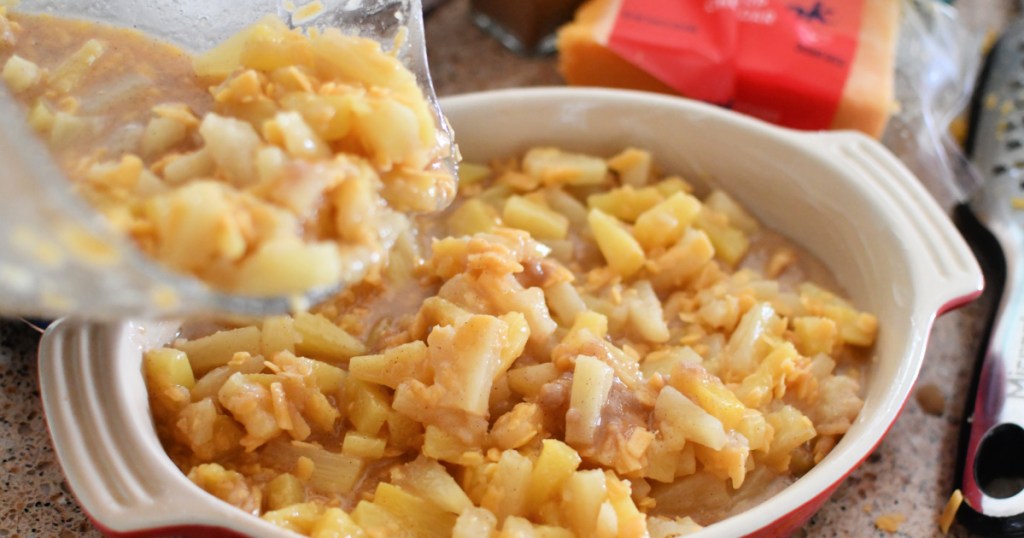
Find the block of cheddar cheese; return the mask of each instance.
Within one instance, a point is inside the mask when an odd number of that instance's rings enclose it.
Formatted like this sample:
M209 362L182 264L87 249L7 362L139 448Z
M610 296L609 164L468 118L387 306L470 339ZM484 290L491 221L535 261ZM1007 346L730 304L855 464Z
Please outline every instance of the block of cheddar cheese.
M833 129L855 129L879 138L894 107L893 83L895 45L899 23L900 2L889 0L859 0L863 2L857 42L830 124L821 126ZM671 94L681 93L669 84L621 56L607 44L623 0L591 0L577 10L574 21L562 27L558 33L559 68L568 84L643 90Z

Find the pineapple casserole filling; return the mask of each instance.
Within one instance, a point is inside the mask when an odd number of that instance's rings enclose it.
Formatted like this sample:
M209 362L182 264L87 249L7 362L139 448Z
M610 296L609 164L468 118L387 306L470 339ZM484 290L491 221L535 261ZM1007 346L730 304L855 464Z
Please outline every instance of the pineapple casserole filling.
M155 423L168 454L195 484L226 502L284 528L312 536L679 536L758 503L821 461L850 427L862 406L860 380L876 335L877 321L836 294L815 261L762 226L727 194L716 190L699 198L685 179L660 175L646 151L632 148L607 158L536 147L517 160L462 165L459 198L439 219L421 219L422 241L400 241L385 271L306 313L218 327L185 327L179 340L146 353L143 364Z
M10 92L27 107L30 124L46 141L78 192L145 253L174 271L195 276L216 289L251 295L291 294L349 283L381 268L387 252L403 234L411 233L408 214L441 210L455 195L455 177L435 166L449 148L439 146L435 119L414 75L375 41L345 35L336 29L306 33L289 29L277 19L267 18L195 58L134 31L48 16L8 13L0 6L0 73Z
M272 524L309 536L421 536L666 537L686 534L754 505L822 461L850 427L862 407L861 381L875 340L878 320L844 300L818 262L761 225L726 192L699 192L681 177L663 175L644 149L628 148L608 158L537 146L518 158L461 166L457 196L455 178L438 171L437 124L414 76L377 44L330 30L302 34L268 18L195 59L135 32L43 16L8 14L0 7L0 74L83 197L151 257L222 290L254 294L289 293L349 280L357 282L309 312L257 320L186 323L176 341L145 353L142 366L156 430L169 456L200 489Z

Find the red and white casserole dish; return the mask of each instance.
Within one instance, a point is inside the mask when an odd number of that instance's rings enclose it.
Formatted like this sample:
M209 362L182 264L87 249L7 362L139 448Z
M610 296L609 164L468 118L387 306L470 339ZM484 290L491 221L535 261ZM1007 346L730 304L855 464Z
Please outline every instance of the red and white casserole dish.
M441 103L454 128L465 159L476 162L515 155L540 144L609 155L629 145L650 150L664 170L729 192L766 226L786 236L822 260L858 307L878 315L880 330L864 393L865 404L855 424L823 461L784 490L748 510L710 526L694 536L786 535L799 528L879 443L899 414L920 370L934 317L979 295L983 282L973 254L938 205L895 157L874 140L853 132L805 133L782 129L721 109L683 99L624 91L548 88L489 92L448 98ZM99 325L64 319L50 327L39 350L42 394L55 448L73 492L98 527L112 535L233 535L284 536L291 534L222 502L191 483L167 457L154 431L141 370L142 350L168 342L179 328L174 322L129 321Z

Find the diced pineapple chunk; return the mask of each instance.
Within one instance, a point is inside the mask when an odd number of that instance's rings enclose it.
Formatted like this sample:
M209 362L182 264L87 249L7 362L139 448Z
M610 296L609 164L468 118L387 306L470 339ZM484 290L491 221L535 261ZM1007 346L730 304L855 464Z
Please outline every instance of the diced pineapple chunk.
M435 296L425 300L421 306L411 329L411 334L416 338L426 338L435 326L448 326L461 325L471 314L456 304L442 298Z
M668 326L665 319L661 301L655 294L650 282L646 279L638 282L630 289L629 302L629 324L641 338L653 343L663 343L668 341L670 336Z
M388 416L386 423L388 432L388 443L395 448L406 451L413 450L419 450L424 442L424 426L419 422L403 415L396 411L392 411Z
M428 500L444 510L453 514L462 514L473 508L473 503L445 467L440 464L435 460L421 455L416 460L395 468L391 472L391 479L392 483L411 493Z
M242 474L236 471L228 470L216 463L198 464L189 471L188 478L203 490L228 503L251 513L259 510L259 495L252 495L252 489Z
M659 429L669 446L681 449L687 439L718 451L726 444L726 434L721 421L707 412L673 387L669 386L663 388L659 393L655 406L655 416Z
M649 251L659 248L666 248L678 241L700 212L701 204L699 200L692 196L681 192L675 194L638 216L634 228L634 234L641 245Z
M406 536L414 536L404 526L397 516L374 502L361 499L351 514L352 520L370 536L383 536L393 535Z
M427 347L425 343L417 340L385 350L383 354L358 356L350 359L349 364L349 373L354 377L361 380L387 386L391 388L397 388L399 384L408 379L417 379L423 382L428 382L427 355Z
M641 246L625 227L616 219L598 209L592 209L588 215L588 220L591 230L600 250L611 269L621 276L626 278L634 274L642 268L645 262L645 255Z
M789 468L793 452L797 447L814 438L817 434L811 420L794 407L786 405L778 410L767 414L765 417L774 430L774 435L767 455L764 459L765 464L778 472L786 472Z
M754 371L745 377L739 387L735 388L734 392L746 406L756 409L762 408L775 398L780 398L785 395L787 378L792 378L796 370L797 352L793 345L787 342L775 347L756 367Z
M276 69L297 66L312 66L312 57L309 45L309 41L299 34L293 33L284 25L270 19L265 19L245 33L245 42L239 54L238 61L242 66L269 72Z
M310 532L310 538L362 538L366 536L365 532L355 523L349 515L339 508L332 507L326 509L319 519L313 526Z
M217 392L217 400L245 428L246 434L239 443L248 450L254 450L280 434L282 429L274 409L274 399L270 390L257 378L252 377L260 374L243 374L235 372L226 380Z
M681 362L676 364L669 381L671 385L688 398L696 402L699 406L718 419L728 428L734 428L745 416L746 408L729 388L718 378L699 365Z
M487 416L490 392L495 377L510 366L512 360L505 360L505 346L494 346L496 342L508 344L514 335L510 333L509 324L495 316L475 315L469 318L459 327L435 327L428 339L430 361L434 369L436 386L443 387L440 399L442 405L462 410L477 416Z
M805 283L800 286L801 301L806 309L812 314L826 317L832 319L837 325L840 339L845 343L865 347L874 344L878 329L878 319L873 315L856 310L849 302L811 283Z
M544 197L549 207L567 217L572 227L577 228L581 228L586 225L587 214L588 210L586 206L566 191L559 187L549 187L544 190Z
M502 529L497 538L536 538L537 534L532 523L527 519L515 516L505 519Z
M688 443L679 454L676 470L676 478L686 477L695 474L697 471L697 463L695 454L697 445L696 443Z
M463 511L459 516L453 529L452 538L474 538L489 537L496 532L497 524L497 520L492 512L482 508L470 507Z
M345 380L348 376L348 373L342 369L320 361L311 361L312 371L312 375L316 383L317 388L325 395L330 395L342 390Z
M235 34L215 47L193 58L193 69L198 77L208 77L223 78L228 76L240 66L242 53L248 41L250 34L258 31L258 26L273 25L284 25L272 17L267 17L254 26Z
M752 235L760 230L760 226L755 218L747 212L747 210L733 199L730 195L723 191L719 190L714 190L704 199L704 205L710 209L726 216L730 225L738 229L748 235Z
M668 198L675 194L680 192L689 194L693 192L693 187L686 181L680 177L676 176L670 176L653 185L656 188L661 192L664 197Z
M563 281L543 288L547 304L551 311L556 321L562 326L571 326L577 315L587 310L586 304L572 283L567 281Z
M744 417L741 421L735 428L736 432L748 440L750 450L766 452L774 435L774 431L761 412L755 409L747 409Z
M478 198L474 198L467 201L453 211L446 221L449 233L454 236L472 235L477 233L488 232L500 224L497 211L490 205Z
M837 340L837 326L834 320L828 318L816 316L800 316L792 319L796 347L802 355L811 357L820 353L831 354L835 347Z
M348 401L348 417L358 432L368 436L376 436L387 420L391 407L391 399L381 386L360 381L350 374L346 379L346 394Z
M313 129L306 122L302 115L297 112L290 111L277 113L272 120L264 121L263 128L264 138L269 142L282 146L293 157L315 160L329 157L333 152Z
M93 65L106 50L106 46L98 40L91 38L53 70L49 78L49 86L61 93L68 93L77 87Z
M509 411L499 417L494 423L489 434L491 442L499 449L517 449L529 443L544 431L544 414L539 404L528 402L519 402ZM507 396L501 398L506 401Z
M609 503L614 510L617 527L614 535L623 538L639 538L647 536L646 518L645 514L641 513L632 499L632 492L629 483L620 479L610 472L606 472L606 483Z
M587 446L593 442L596 429L601 422L601 413L615 378L614 370L602 361L592 356L581 355L576 358L569 409L566 414L566 428L565 439L569 444Z
M467 465L480 459L481 455L478 447L472 447L454 435L432 425L426 425L421 454L440 461L445 461L461 465Z
M459 163L458 175L460 188L483 180L489 177L492 173L490 167L472 162L463 161Z
M294 316L294 327L302 339L296 345L296 350L300 355L331 362L342 362L353 356L364 354L367 348L361 342L346 331L321 315L303 312Z
M353 489L363 475L365 464L363 460L345 454L329 451L321 447L307 443L275 440L262 448L262 455L268 461L273 461L286 468L294 468L303 457L312 463L312 471L309 478L309 484L316 490L324 494L347 494Z
M619 188L605 192L590 195L587 199L587 203L590 208L596 208L627 222L634 222L639 216L658 204L664 199L661 193L656 187L635 188L630 184Z
M544 206L520 196L512 196L506 201L503 211L502 219L505 225L528 231L532 236L538 239L563 239L567 236L569 225L568 218Z
M239 352L259 355L261 351L261 337L259 328L252 326L235 329L220 331L210 335L192 340L178 342L175 346L186 354L194 372L201 376L212 369L226 364Z
M497 183L484 190L474 198L478 199L500 210L506 199L514 193L511 187L503 183Z
M581 457L573 448L556 439L545 439L542 443L542 449L534 465L530 479L527 497L531 512L536 512L541 505L554 498L561 490L565 482L578 468L581 463Z
M141 155L148 160L163 154L172 148L177 146L185 140L189 128L183 123L175 119L160 117L154 117L147 124L140 141Z
M49 141L51 148L60 149L64 148L76 141L93 135L97 127L97 120L72 114L62 111L58 111L53 115L53 119L49 134Z
M436 505L422 498L412 494L394 485L382 482L378 485L373 498L374 503L395 516L400 521L400 525L409 532L412 536L445 538L451 535L456 519L455 515L446 511L438 510Z
M711 474L723 480L731 481L731 486L735 489L741 488L745 480L747 472L746 465L750 452L749 444L746 438L734 431L730 431L726 436L726 444L720 449L712 449L699 444L694 446L696 458L701 463L703 471Z
M350 133L353 127L355 115L360 102L358 98L348 95L316 95L300 91L296 91L281 98L281 105L285 108L299 113L304 121L321 140L329 142L340 140Z
M675 364L679 362L685 362L695 364L701 364L704 358L699 354L690 346L681 346L662 349L651 353L645 356L640 364L640 368L645 378L649 378L656 374L659 374L666 377L671 374Z
M54 113L43 99L38 99L29 114L29 125L38 132L43 133L49 131L53 128L56 118Z
M648 518L647 522L651 538L677 538L698 532L703 528L688 516L686 517L671 519L656 516Z
M643 476L660 482L670 483L676 478L680 457L680 450L678 446L678 439L683 434L671 433L667 436L672 440L667 439L664 432L661 437L654 439L645 453L646 465L643 472Z
M305 488L301 481L294 475L289 473L283 473L268 482L265 488L265 504L268 510L277 510L291 505L305 502L306 498Z
M412 102L414 97L422 101L422 95L414 75L406 69L402 69L399 61L394 55L382 53L382 48L378 42L347 35L333 28L313 36L312 45L318 73L325 78L362 81L367 84L390 89L404 100ZM431 121L431 131L423 134L425 139L434 134ZM422 114L429 114L424 102Z
M525 172L539 179L546 185L598 185L604 183L607 177L608 169L607 163L602 159L593 156L566 152L553 148L533 148L527 152L523 159L523 168Z
M591 310L587 310L577 315L570 330L569 334L565 340L569 340L570 336L580 334L585 331L589 333L594 337L598 339L605 339L608 335L608 318L602 314Z
M575 532L577 536L595 536L598 519L602 505L607 498L607 489L605 475L603 471L597 469L574 472L566 481L563 492L562 503L562 511L567 517L571 530Z
M163 177L166 182L171 185L178 185L197 178L208 177L214 175L216 165L209 151L205 147L195 151L181 154L171 158L164 168Z
M544 384L553 381L561 374L556 365L550 362L546 362L513 369L507 373L508 382L511 389L517 393L527 398L534 397L539 394Z
M749 249L749 240L744 232L730 224L726 215L713 211L705 206L696 217L694 225L705 232L714 246L716 256L731 266L735 266L746 254Z
M537 538L573 538L576 536L569 530L560 526L546 525L535 525L534 528Z
M221 182L203 180L189 183L175 190L149 198L145 202L145 218L155 224L155 233L158 243L156 253L158 258L171 267L188 272L199 272L217 261L237 261L246 253L247 241L241 229L241 225L236 212L239 197Z
M11 56L5 64L0 75L13 93L18 93L23 92L29 89L39 82L42 74L38 65L15 54Z
M213 161L223 170L229 180L236 185L243 186L254 184L258 179L256 168L256 153L261 144L260 136L248 122L211 113L205 116L199 128L199 132L205 143L205 147Z
M271 359L278 353L284 351L291 353L295 353L295 344L298 339L298 335L294 329L293 319L288 316L272 316L264 319L262 324L261 333L260 352L266 359Z
M158 348L146 352L144 358L144 369L147 386L152 389L177 385L192 389L195 385L195 379L192 366L186 353L180 350L171 348Z
M420 145L419 132L420 123L413 108L393 99L368 99L369 112L356 115L356 130L373 163L380 168L389 169L412 158L414 153Z
M505 450L501 455L492 477L480 502L480 506L489 510L494 513L500 523L504 522L509 516L521 516L526 514L528 500L527 495L533 468L533 461L514 450Z
M652 283L660 290L673 289L686 283L712 260L715 250L707 234L701 230L687 229L681 239L665 253L654 260Z
M754 371L760 362L770 349L766 337L774 336L780 337L785 327L784 322L777 316L773 307L768 303L758 303L753 306L743 315L728 341L723 358L721 369L721 376L727 381L731 382L740 380Z
M652 172L652 155L648 151L635 148L627 148L617 155L608 160L608 167L618 173L621 182L625 185L630 185L636 187L640 187L647 184Z
M386 442L382 439L361 434L357 431L350 431L345 434L342 446L342 453L355 457L370 460L379 459L383 456L386 446Z
M106 161L93 164L86 173L86 178L89 182L98 186L102 185L104 188L119 189L126 191L133 191L143 169L143 162L135 155L125 155L116 161Z
M308 503L293 504L278 509L265 512L259 517L282 528L301 534L309 534L313 527L318 522L322 515L323 509L321 505L310 502Z

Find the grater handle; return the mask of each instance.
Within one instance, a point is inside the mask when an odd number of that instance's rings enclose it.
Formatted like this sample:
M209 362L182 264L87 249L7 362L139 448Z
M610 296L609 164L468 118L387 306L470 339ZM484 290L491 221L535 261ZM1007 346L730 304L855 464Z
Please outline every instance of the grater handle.
M1024 79L1021 63L1024 58L1024 19L1018 19L1009 25L986 59L985 67L973 97L970 155L973 164L984 179L981 186L962 210L970 210L976 220L967 219L965 232L970 234L982 258L987 258L987 276L994 295L998 300L987 331L983 335L976 373L961 434L958 480L965 501L957 515L959 521L974 532L1004 536L1024 536L1024 430L1024 212L1016 207L1024 197L1024 139L1021 135L1024 124L1024 112L1019 105Z
M1020 226L1010 219L993 219L982 213L990 247L983 253L992 258L989 263L990 285L1003 290L983 346L971 413L964 426L967 430L963 448L963 469L960 482L966 504L957 517L972 530L1006 536L1024 536L1024 444L1024 235Z

